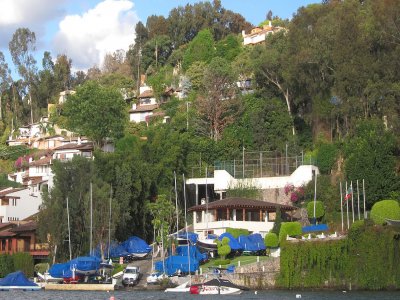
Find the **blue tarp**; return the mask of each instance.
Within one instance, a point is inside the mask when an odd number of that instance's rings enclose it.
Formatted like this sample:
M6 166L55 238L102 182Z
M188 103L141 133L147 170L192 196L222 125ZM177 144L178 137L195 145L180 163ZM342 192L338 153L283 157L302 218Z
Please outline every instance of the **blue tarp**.
M124 257L129 255L129 254L122 245L116 242L117 241L112 241L110 247L110 258ZM94 255L99 258L101 257L101 255L100 246L96 246L98 247L94 250ZM104 250L104 255L107 259L108 253L108 245L107 245Z
M219 238L219 240L221 240L225 237L229 238L229 245L232 251L234 251L243 250L243 249L242 245L240 245L236 238L233 237L232 234L226 232L222 234L221 234Z
M328 230L328 225L326 224L317 224L319 225L314 225L303 227L302 230L303 233L313 232L326 231Z
M129 254L139 253L141 254L145 253L149 253L152 249L151 248L145 241L138 237L134 236L133 236L121 244Z
M17 271L7 275L7 276L0 280L0 286L8 286L6 287L12 286L16 286L20 287L21 286L26 287L24 286L29 287L33 286L37 287L38 285L30 281L25 275L22 271Z
M194 244L197 242L198 238L198 234L197 234L193 232L181 232L178 234L178 238L186 239L188 238L191 243Z
M188 252L190 253L190 257L195 259L200 262L206 261L208 257L206 253L201 253L197 247L195 246L179 246L176 248L176 252L177 256L188 256Z
M243 235L238 237L238 241L241 246L242 246L244 251L252 251L250 252L256 251L265 250L266 248L263 240L260 234L250 234L252 235L245 236Z
M70 262L66 262L68 263L60 263L52 265L49 270L49 273L52 277L57 278L61 278L65 277L66 273L70 271Z
M169 276L174 275L179 273L179 271L183 273L189 273L189 257L187 256L169 256L165 261L165 273ZM193 258L190 258L190 272L192 273L199 269L199 261ZM163 261L159 261L154 264L154 266L155 270L161 273L164 273L163 266Z
M77 270L85 272L96 271L100 268L100 262L101 262L99 258L92 256L81 256L83 257L78 257L70 261L70 264L71 268L75 268Z

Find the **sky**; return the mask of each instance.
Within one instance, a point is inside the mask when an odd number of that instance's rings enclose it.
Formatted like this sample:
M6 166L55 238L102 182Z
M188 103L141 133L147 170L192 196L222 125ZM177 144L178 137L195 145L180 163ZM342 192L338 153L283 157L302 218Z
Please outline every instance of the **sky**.
M134 29L137 22L142 21L145 25L148 15L162 15L167 17L170 10L176 7L201 1L187 0L0 0L0 50L5 56L10 68L14 69L8 49L8 44L17 28L26 27L36 34L36 48L35 57L38 62L39 68L44 51L50 51L54 60L60 54L65 54L72 59L73 70L86 70L95 65L100 67L105 54L121 49L128 50L130 44L134 42L135 34ZM267 12L271 10L274 16L290 19L299 7L314 3L319 3L319 0L221 0L223 7L243 15L247 21L255 25L265 20Z

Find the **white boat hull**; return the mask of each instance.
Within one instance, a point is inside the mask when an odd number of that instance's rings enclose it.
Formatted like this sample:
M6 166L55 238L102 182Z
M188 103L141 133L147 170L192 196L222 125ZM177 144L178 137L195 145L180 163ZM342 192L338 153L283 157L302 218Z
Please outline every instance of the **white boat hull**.
M242 290L238 288L234 288L221 286L222 287L214 286L201 286L199 289L199 294L202 295L215 295L219 294L222 295L226 295L230 294L232 295L237 294L241 294L242 292Z
M33 291L39 290L43 289L39 286L0 286L0 290L2 291L13 290Z

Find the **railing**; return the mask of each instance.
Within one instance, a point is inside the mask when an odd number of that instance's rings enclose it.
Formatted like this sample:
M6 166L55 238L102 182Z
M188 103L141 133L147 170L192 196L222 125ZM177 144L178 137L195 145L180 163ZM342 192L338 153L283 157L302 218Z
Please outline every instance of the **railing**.
M243 178L277 177L278 176L288 176L294 172L300 165L310 165L316 162L311 158L305 160L303 154L293 156L281 155L280 153L268 152L243 152L242 158L228 161L216 161L213 166L207 168L207 177L213 177L214 170L225 170L233 177L238 179ZM202 178L206 177L206 167L192 167L189 177L194 178Z

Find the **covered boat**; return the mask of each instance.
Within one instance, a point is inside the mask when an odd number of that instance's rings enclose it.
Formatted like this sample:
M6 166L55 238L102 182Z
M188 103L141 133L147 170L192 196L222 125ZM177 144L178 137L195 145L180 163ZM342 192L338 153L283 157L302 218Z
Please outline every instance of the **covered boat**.
M167 274L169 276L183 274L187 274L192 273L199 269L199 261L193 257L189 258L188 256L170 256L164 261L166 262L159 261L154 264L154 269L159 272ZM165 270L163 269L165 265Z
M70 262L65 262L67 263L61 263L53 264L50 268L48 272L52 278L58 278L62 279L70 269Z
M243 246L239 243L237 239L233 237L233 235L227 232L226 232L222 234L218 238L221 242L223 238L226 237L229 239L229 245L232 251L239 251L243 250Z
M190 257L195 259L201 263L206 261L208 258L207 254L205 253L201 253L197 247L195 246L178 246L176 249L176 254L179 256L186 256L190 255Z
M136 236L133 236L129 238L129 239L122 243L122 245L127 253L132 256L138 258L143 258L149 254L151 252L152 248L142 239Z
M264 241L260 234L256 233L246 236L243 235L238 237L238 240L239 244L243 247L243 251L248 253L257 254L261 252L266 250L266 245L265 247Z
M70 267L71 271L72 271L79 275L85 275L83 276L96 274L100 268L100 264L101 262L99 258L92 256L81 256L83 257L78 257L70 261Z
M22 271L16 271L16 272L8 274L7 276L0 280L0 290L23 290L28 291L39 290L42 288L36 284L28 279Z

